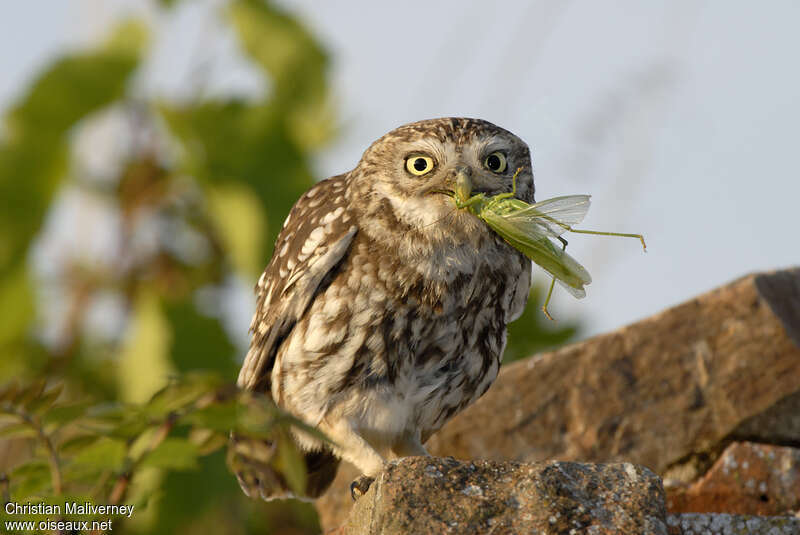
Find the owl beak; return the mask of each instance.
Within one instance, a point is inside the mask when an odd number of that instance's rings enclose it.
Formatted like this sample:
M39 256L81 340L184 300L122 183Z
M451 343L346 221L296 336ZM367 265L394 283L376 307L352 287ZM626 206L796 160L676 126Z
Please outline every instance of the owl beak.
M453 176L453 189L457 196L463 199L470 197L471 195L480 193L489 194L493 193L495 189L491 184L482 184L483 179L480 175L473 177L472 169L467 166L460 166L455 168L455 172Z
M457 198L462 199L467 199L471 196L472 190L472 183L470 175L471 173L469 168L458 168L455 176L454 191Z

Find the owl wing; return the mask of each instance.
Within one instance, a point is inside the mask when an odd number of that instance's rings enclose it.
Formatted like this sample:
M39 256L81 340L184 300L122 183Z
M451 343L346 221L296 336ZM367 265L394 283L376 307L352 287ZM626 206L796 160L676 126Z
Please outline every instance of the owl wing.
M237 383L241 388L269 393L271 373L278 347L310 305L321 286L327 284L347 252L358 228L348 209L345 194L345 175L340 175L317 184L299 199L290 212L278 237L272 259L256 285L257 307L250 328L252 335L251 344L239 374Z
M531 261L525 257L522 272L517 281L516 285L509 309L506 318L507 324L516 320L524 313L530 292L531 286L531 280L532 270Z

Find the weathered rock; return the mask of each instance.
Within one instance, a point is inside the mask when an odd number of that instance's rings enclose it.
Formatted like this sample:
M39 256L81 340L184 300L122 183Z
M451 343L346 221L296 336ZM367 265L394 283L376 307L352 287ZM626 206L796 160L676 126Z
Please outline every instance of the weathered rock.
M757 440L761 442L777 444L800 443L800 391L786 397L763 412L755 415L742 422L731 434L731 438L743 440Z
M759 293L755 282L766 275L745 278L618 331L505 367L497 381L482 399L450 423L430 441L432 451L467 458L499 458L523 460L554 458L599 461L629 460L660 471L690 453L712 448L750 417L764 412L788 395L800 392L800 348L789 338L783 324Z
M691 514L668 514L667 521L670 535L796 535L800 533L800 519L789 517L768 517L742 516L726 514Z
M595 465L553 461L529 464L480 461L462 463L453 459L414 457L393 462L376 480L368 492L356 502L345 525L338 533L351 534L468 533L472 534L537 533L591 533L596 535L613 533L666 534L664 495L659 478L648 469L627 463L604 465Z
M496 382L482 399L450 422L426 444L433 454L469 459L515 460L528 462L552 459L599 462L628 461L644 465L660 473L690 457L712 452L716 455L732 437L747 432L749 439L758 441L760 431L775 436L793 436L800 427L785 420L800 395L800 318L800 269L765 274L751 275L620 330L503 367ZM318 504L321 520L326 528L339 525L349 509L347 485L358 473L345 465L330 491ZM687 482L707 470L708 464L685 472Z
M668 491L667 505L670 512L719 512L756 515L775 515L788 514L800 508L800 449L760 444L736 442L730 445L707 473L700 479L684 490L676 492Z

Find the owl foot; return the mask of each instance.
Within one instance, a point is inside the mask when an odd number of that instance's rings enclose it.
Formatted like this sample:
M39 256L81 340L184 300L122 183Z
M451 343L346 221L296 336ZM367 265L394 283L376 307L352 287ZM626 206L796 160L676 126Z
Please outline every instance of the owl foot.
M351 496L354 502L363 496L369 489L375 478L363 475L353 481L350 486Z

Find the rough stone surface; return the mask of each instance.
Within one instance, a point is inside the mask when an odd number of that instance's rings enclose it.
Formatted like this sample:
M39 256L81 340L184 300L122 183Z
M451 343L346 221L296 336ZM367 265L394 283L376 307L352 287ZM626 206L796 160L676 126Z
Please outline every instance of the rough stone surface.
M552 459L597 462L627 461L644 465L662 474L692 458L693 462L683 473L686 483L701 475L729 441L736 438L767 442L780 437L782 444L800 441L800 423L795 409L800 403L800 348L795 341L800 330L796 311L800 309L800 268L772 273L748 276L623 329L503 367L497 380L482 399L456 417L426 444L433 455L450 455L464 459L488 459L530 462ZM331 490L317 504L324 527L339 526L350 508L348 486L357 473L345 463Z
M760 442L778 444L800 444L800 391L786 397L763 412L753 416L743 422L732 432L731 437L735 439L746 440L756 440Z
M800 347L800 268L791 269L755 275L754 282L760 294L768 304L773 312L782 323L788 336Z
M709 471L700 479L685 489L668 490L667 506L670 512L720 512L757 515L775 515L788 514L800 508L800 449L752 443L733 443L727 448Z
M465 458L486 458L530 461L551 458L602 462L621 460L636 462L660 471L691 453L711 449L746 420L765 411L784 398L800 391L800 348L788 337L783 324L757 290L754 276L750 276L618 331L507 366L485 396L430 440L431 452Z
M589 533L597 535L615 533L666 534L664 495L659 478L648 469L627 463L595 465L554 461L528 464L485 461L460 462L453 459L414 457L393 462L376 480L368 492L356 502L345 526L338 533L351 534L467 533L472 534L538 533L546 534Z
M670 535L800 535L800 519L789 517L768 517L742 516L726 514L671 514L666 517Z

